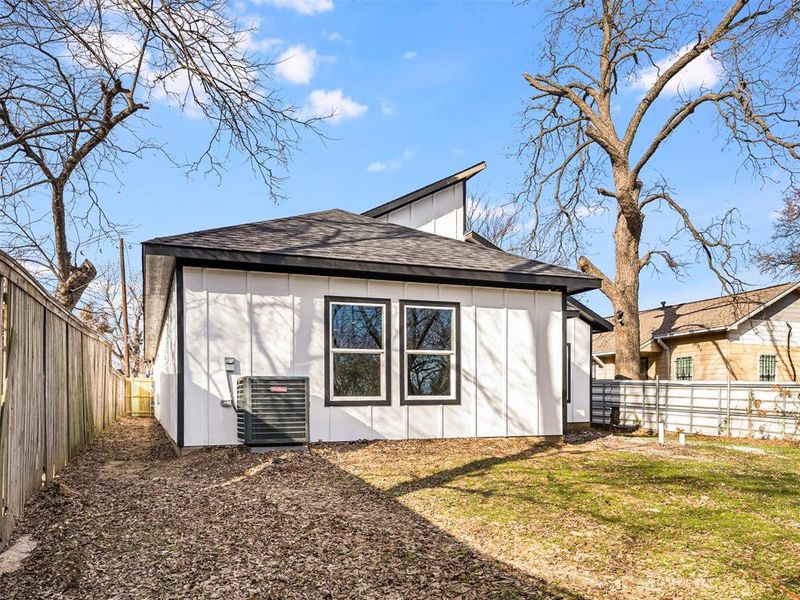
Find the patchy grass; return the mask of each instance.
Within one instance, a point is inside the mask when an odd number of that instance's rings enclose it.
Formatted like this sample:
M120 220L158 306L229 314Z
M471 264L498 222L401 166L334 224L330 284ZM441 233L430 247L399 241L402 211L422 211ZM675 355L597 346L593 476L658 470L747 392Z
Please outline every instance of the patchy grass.
M682 448L672 443L660 447L652 438L612 436L595 439L580 435L574 443L548 448L527 440L388 442L324 448L326 458L376 487L482 553L498 558L533 576L586 597L655 598L800 598L800 446L789 444L744 443L740 440L698 440Z

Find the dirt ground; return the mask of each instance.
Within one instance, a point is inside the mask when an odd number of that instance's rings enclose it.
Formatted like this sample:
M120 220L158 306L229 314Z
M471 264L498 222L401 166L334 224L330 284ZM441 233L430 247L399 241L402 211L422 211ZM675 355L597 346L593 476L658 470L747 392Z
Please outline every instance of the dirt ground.
M258 456L239 449L207 449L176 459L160 428L153 420L129 419L119 423L90 446L56 479L31 500L14 536L28 536L38 544L19 570L0 575L0 598L559 598L576 596L474 550L394 499L334 464L325 451L272 453Z

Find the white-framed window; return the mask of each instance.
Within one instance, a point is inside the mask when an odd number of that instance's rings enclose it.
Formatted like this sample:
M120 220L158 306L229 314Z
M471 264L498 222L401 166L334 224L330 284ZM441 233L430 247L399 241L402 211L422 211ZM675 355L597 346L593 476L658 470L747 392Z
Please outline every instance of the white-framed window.
M400 304L401 317L400 328L401 404L460 404L460 304L456 303L402 300Z
M777 367L777 358L775 354L759 354L759 360L758 367L759 381L766 382L771 382L776 381Z
M391 304L390 300L329 296L325 297L326 358L325 365L326 388L325 405L391 405L390 371L391 367L388 351L391 347L389 326L390 320Z
M693 379L693 357L689 356L677 357L675 360L675 376L677 380L690 381Z

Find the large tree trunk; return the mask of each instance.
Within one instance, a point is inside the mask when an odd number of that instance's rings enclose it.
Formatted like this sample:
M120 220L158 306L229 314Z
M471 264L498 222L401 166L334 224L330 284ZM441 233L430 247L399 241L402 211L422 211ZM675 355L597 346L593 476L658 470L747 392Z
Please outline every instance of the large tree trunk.
M617 191L620 207L614 234L615 248L616 276L612 301L614 308L616 352L615 363L617 379L640 379L640 360L639 285L640 263L639 248L644 217L638 207L638 188L618 182Z
M73 265L66 228L66 214L64 200L64 183L59 178L53 186L52 191L52 214L54 229L54 242L57 260L58 274L58 282L55 295L57 301L70 312L75 308L87 286L96 278L97 272L95 266L87 259L79 266Z

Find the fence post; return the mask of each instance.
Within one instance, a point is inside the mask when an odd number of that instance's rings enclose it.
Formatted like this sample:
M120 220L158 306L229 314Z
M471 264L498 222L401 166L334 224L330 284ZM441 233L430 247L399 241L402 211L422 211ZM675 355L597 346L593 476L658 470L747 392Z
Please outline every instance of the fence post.
M604 426L606 423L606 383L602 383L602 418L601 422Z
M728 437L731 437L731 380L729 375L727 378L727 407L726 411L727 429L727 433Z
M627 415L627 382L623 381L622 386L622 407L620 423L623 427L626 423Z
M690 382L689 386L690 390L690 397L689 420L689 433L693 433L693 424L694 402L694 384Z
M642 415L641 422L643 428L646 428L646 383L643 379L642 384Z
M787 394L785 391L783 394L783 409L781 417L782 429L782 439L786 439L786 422L788 418L787 409Z
M660 380L657 374L655 381L655 391L656 413L656 425L658 428L658 423L660 423L660 396L659 398L660 390Z

